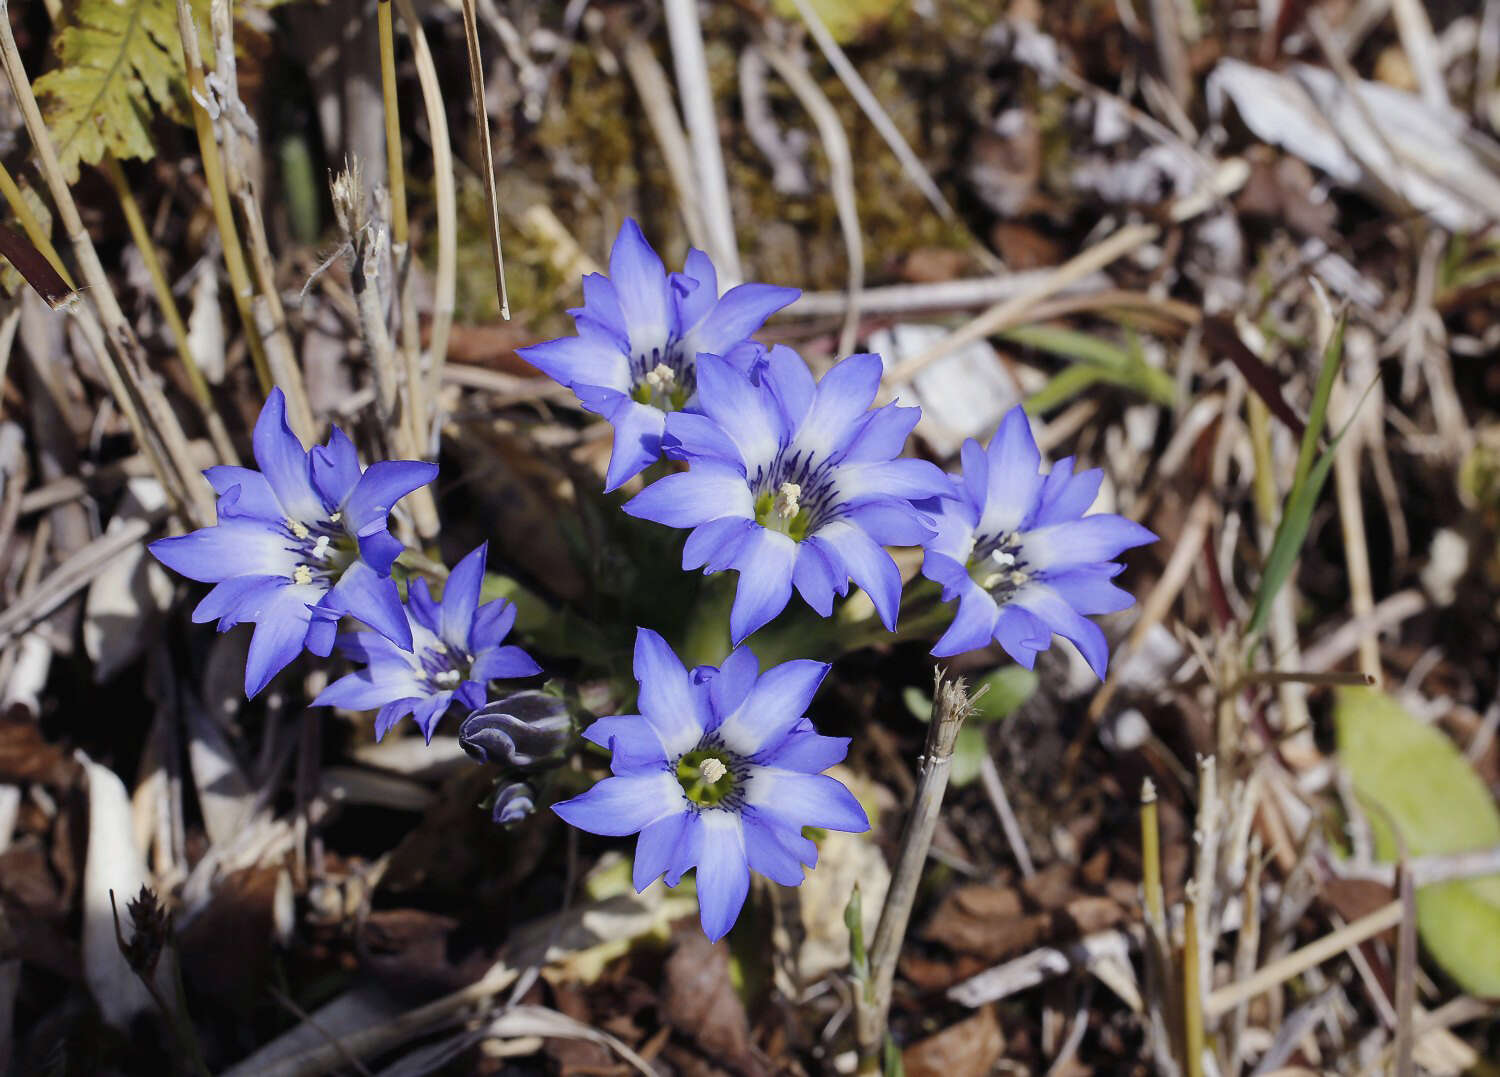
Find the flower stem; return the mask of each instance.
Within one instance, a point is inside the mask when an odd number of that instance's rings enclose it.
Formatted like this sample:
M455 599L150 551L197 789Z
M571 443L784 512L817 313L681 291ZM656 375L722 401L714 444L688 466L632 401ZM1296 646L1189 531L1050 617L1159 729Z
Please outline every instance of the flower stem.
M881 1051L887 1037L887 1021L896 966L949 779L955 744L959 731L985 688L971 696L962 678L946 681L943 669L936 669L933 711L911 811L902 838L897 861L870 952L870 990L856 992L856 1028L862 1072L879 1072Z

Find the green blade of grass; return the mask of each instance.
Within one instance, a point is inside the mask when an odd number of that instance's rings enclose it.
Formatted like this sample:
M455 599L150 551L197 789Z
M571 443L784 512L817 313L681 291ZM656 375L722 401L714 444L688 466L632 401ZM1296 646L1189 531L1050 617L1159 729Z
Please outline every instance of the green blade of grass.
M1333 384L1342 363L1342 344L1344 319L1341 315L1324 350L1323 361L1306 430L1300 447L1293 485L1290 491L1268 555L1247 631L1248 637L1255 638L1263 631L1272 603L1292 571L1310 526L1312 513L1330 471L1348 424L1335 436L1321 455L1317 455L1318 443L1327 420L1327 407Z
M1045 325L1019 326L998 335L1003 340L1072 360L1076 364L1060 372L1026 403L1027 411L1043 412L1064 403L1073 396L1096 383L1103 382L1126 388L1168 408L1175 402L1175 385L1169 374L1146 363L1138 348L1125 348L1100 337L1070 329Z

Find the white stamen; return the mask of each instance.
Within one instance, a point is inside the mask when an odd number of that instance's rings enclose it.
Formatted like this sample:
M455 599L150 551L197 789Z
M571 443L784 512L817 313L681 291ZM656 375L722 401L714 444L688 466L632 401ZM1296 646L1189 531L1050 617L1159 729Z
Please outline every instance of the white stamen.
M773 502L773 512L782 519L789 520L799 512L800 505L801 485L790 482L783 482L780 486Z
M433 679L435 684L443 688L450 688L457 685L462 678L458 671L450 669L441 672L435 675Z
M335 511L329 518L330 522L335 523L339 523L342 518L342 512Z
M711 756L702 761L700 765L700 776L706 784L713 785L720 781L728 772L723 762Z
M305 564L299 564L293 569L292 578L295 583L303 585L311 584L313 578L311 568Z
M675 371L666 364L659 363L645 375L645 382L654 392L663 393L670 392L675 385L676 379Z
M1004 549L996 548L990 555L991 559L997 564L1003 567L1008 568L1016 564L1016 558L1014 554Z
M318 559L326 559L328 553L331 540L329 536L323 535L317 539L313 550L311 556Z
M306 526L298 521L288 518L286 522L293 536L298 539L304 539L309 536L309 532Z

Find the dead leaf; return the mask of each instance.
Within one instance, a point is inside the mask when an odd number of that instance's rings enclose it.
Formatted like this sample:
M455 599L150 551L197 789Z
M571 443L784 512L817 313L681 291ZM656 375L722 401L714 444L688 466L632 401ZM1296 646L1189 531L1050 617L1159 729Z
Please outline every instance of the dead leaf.
M985 1006L973 1016L903 1050L903 1060L907 1077L985 1077L1005 1051L1005 1038L991 1008Z
M751 1051L749 1023L745 1008L730 979L728 946L710 943L698 930L690 929L679 935L679 942L665 966L665 986L661 1002L663 1017L678 1033L692 1040L708 1056L721 1065L745 1074L764 1073L764 1067Z
M172 599L175 584L162 566L148 554L143 544L135 544L116 556L90 584L84 605L83 638L85 649L94 664L95 681L103 683L139 659L146 646L157 638L156 627ZM139 477L128 480L121 504L105 531L112 535L134 520L149 519L166 506L166 496L159 482L153 478Z
M1042 913L1025 914L1021 893L1017 889L989 884L969 884L955 889L946 896L921 934L924 939L940 943L957 952L973 954L992 962L1033 946L1046 937L1050 929L1050 917Z

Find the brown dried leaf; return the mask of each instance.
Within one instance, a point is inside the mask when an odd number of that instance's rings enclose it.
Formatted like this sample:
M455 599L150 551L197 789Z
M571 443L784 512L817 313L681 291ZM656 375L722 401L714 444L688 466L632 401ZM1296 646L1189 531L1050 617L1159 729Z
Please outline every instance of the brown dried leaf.
M745 1008L730 979L727 946L710 943L695 929L683 933L665 968L665 986L661 1003L663 1017L678 1033L691 1039L703 1053L723 1066L744 1074L760 1074L765 1068L751 1051L749 1023Z
M1051 919L1045 914L1028 914L1024 912L1021 894L1013 888L982 884L972 884L958 888L947 895L923 932L924 939L940 943L960 953L969 953L993 961L1033 946L1049 933Z
M973 1016L905 1049L903 1059L907 1077L986 1077L1005 1050L1005 1037L990 1007L984 1007Z

